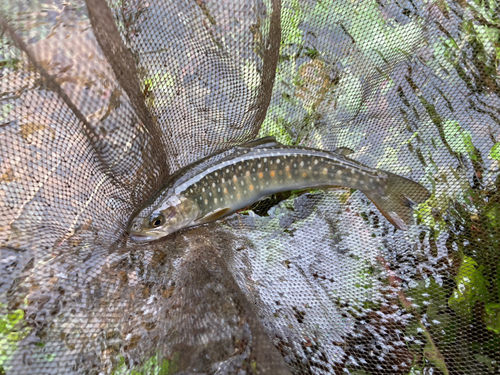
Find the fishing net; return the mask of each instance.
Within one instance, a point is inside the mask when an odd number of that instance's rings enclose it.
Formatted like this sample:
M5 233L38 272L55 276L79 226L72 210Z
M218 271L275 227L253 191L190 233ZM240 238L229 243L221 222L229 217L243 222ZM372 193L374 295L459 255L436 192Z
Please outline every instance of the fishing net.
M2 0L0 8L0 374L487 374L500 372L500 5L497 0L242 0L236 1L168 0ZM331 151L344 146L355 151L350 157L368 166L396 173L426 186L433 195L415 209L415 223L406 231L396 230L361 192L349 189L311 190L275 194L221 221L173 234L159 241L142 244L128 242L125 232L129 217L178 169L217 151L270 134L286 145L300 145Z

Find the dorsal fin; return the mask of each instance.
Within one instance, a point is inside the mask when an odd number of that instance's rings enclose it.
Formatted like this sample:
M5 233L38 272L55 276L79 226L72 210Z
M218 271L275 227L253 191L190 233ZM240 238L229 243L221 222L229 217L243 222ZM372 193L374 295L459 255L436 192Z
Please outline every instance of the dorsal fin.
M262 138L258 139L239 145L238 147L249 148L254 148L262 146L266 146L270 147L275 146L280 144L276 139L274 136L267 136Z
M355 152L351 149L346 147L342 147L340 148L339 148L334 151L335 153L340 154L344 156L348 156Z

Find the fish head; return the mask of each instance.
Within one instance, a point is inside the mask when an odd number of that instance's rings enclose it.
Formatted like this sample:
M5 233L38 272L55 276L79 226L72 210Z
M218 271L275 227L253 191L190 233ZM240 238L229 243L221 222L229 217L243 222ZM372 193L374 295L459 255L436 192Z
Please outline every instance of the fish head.
M152 211L150 205L143 209L131 219L128 229L131 240L135 242L146 242L158 239L191 225L199 215L199 208L196 202L192 199L182 196L172 195L155 206Z

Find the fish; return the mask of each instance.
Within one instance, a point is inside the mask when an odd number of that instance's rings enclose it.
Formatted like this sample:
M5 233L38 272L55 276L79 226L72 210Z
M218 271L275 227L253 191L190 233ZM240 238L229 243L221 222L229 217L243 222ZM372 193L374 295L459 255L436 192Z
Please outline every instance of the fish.
M424 202L431 196L430 192L422 185L406 178L383 170L368 167L348 157L353 151L346 148L328 151L298 146L289 146L278 143L274 137L264 137L208 156L174 172L150 199L131 216L126 229L132 242L146 242L158 239L185 228L196 226L220 219L246 207L272 194L287 191L309 189L328 189L334 187L345 187L359 190L371 200L386 219L399 230L407 230L413 219L413 210L415 206Z

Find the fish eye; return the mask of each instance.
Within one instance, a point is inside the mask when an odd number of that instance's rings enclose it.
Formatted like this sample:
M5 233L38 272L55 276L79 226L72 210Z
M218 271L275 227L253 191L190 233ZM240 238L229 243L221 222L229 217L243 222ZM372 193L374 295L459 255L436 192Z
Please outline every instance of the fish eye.
M158 227L162 225L164 223L165 219L163 215L161 214L157 214L159 215L152 216L150 220L150 226L153 227Z

